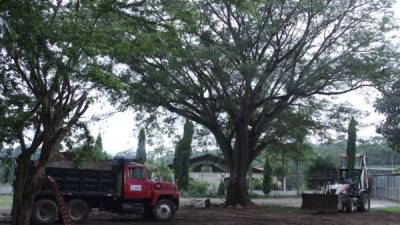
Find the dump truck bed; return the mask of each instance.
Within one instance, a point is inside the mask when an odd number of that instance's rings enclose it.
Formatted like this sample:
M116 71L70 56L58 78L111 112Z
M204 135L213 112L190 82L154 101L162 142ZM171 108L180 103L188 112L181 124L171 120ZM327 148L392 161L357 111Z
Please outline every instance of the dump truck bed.
M84 195L106 195L110 196L113 195L117 195L118 191L118 184L119 170L106 170L84 169L63 168L47 167L45 170L45 174L52 177L57 183L61 192L70 194L79 195L79 194ZM50 193L52 192L52 187L49 181L46 179L42 185L41 194Z

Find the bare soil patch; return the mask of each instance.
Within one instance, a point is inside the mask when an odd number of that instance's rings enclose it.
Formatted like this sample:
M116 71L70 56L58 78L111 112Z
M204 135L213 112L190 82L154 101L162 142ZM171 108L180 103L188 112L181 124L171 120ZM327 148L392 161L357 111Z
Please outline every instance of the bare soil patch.
M137 216L121 216L104 212L95 212L91 214L88 220L83 225L138 225L148 225L152 224L169 225L322 225L400 225L400 213L392 212L374 211L366 213L355 213L351 214L343 213L320 213L320 214L305 212L294 209L277 209L274 207L264 207L264 208L248 210L241 210L226 208L202 209L180 209L173 220L165 223L145 220ZM0 211L0 225L9 224L9 220L6 215L8 211Z
M178 211L175 217L172 221L166 223L162 223L144 220L138 217L123 217L101 213L96 215L92 214L90 218L84 225L96 225L101 224L105 225L117 224L126 225L131 224L140 225L151 224L192 225L280 225L357 225L400 225L400 213L375 211L366 213L355 213L351 214L343 213L322 213L318 214L305 212L297 210L278 210L269 207L265 208L250 210L241 210L225 208L203 209L182 209Z

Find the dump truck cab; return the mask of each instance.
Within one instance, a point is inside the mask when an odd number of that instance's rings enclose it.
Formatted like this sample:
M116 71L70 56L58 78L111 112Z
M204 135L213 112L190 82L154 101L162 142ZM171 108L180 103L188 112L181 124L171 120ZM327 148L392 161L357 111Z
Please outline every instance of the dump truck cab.
M113 164L105 169L78 169L67 166L58 167L54 165L46 167L44 177L49 177L55 182L53 183L46 179L43 179L42 188L35 200L32 215L32 219L35 224L52 224L59 219L63 209L57 202L54 187L54 183L65 201L65 208L70 217L73 222L78 223L82 222L87 219L89 212L93 209L121 214L134 214L141 215L146 218L155 219L161 221L167 221L172 219L179 206L179 193L175 184L156 181L152 181L146 167L142 164L134 162L120 161L115 161Z
M125 164L123 176L124 176L123 189L123 197L126 199L149 199L154 202L161 197L166 195L172 198L177 205L179 202L179 193L175 184L157 181L152 181L148 172L145 166L141 164L135 163Z

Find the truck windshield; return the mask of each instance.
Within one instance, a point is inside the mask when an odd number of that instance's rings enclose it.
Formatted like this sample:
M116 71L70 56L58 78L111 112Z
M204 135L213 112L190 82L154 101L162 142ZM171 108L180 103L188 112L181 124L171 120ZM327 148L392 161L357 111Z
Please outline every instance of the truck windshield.
M144 179L144 169L142 168L130 168L129 170L128 177L134 179Z

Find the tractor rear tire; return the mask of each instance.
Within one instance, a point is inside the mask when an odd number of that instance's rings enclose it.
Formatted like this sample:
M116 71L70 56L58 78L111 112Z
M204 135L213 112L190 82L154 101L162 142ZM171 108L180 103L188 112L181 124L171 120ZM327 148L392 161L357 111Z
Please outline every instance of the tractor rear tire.
M349 213L353 213L354 203L353 198L350 197L346 203L345 202L346 212Z
M359 206L357 208L359 212L368 212L370 208L370 198L368 194L366 193L362 193L359 198L358 200L358 204Z
M54 224L57 219L59 214L59 210L56 203L53 200L49 199L43 199L36 202L33 207L32 214L32 220L34 224L41 225L50 224Z

